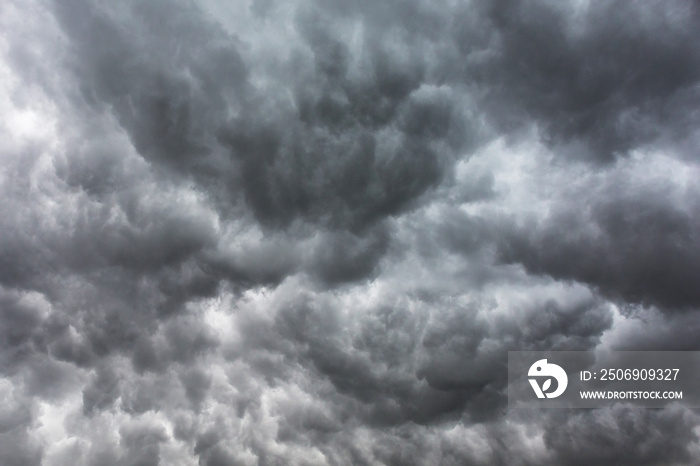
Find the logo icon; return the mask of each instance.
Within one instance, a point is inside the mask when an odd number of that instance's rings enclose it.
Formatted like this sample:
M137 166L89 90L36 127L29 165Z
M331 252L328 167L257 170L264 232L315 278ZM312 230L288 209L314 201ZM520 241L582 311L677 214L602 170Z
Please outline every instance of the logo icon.
M529 378L529 381L538 398L555 398L564 393L568 383L568 378L566 372L558 365L551 363L547 363L547 359L541 359L532 364L528 372L528 377L533 377L546 378L541 386L537 379ZM557 381L556 389L551 392L547 392L551 387L552 378Z

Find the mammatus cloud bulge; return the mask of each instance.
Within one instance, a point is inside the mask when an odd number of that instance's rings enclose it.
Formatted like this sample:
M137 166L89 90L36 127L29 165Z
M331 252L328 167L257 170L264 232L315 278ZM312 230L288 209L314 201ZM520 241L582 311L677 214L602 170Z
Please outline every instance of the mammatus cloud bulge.
M693 464L699 456L696 413L679 406L646 413L622 405L601 411L507 413L505 367L508 350L586 350L600 345L630 349L696 349L698 211L696 140L698 66L696 5L689 2L620 5L609 2L277 2L109 2L74 0L9 3L0 8L2 27L0 182L0 393L0 457L2 464L176 464Z

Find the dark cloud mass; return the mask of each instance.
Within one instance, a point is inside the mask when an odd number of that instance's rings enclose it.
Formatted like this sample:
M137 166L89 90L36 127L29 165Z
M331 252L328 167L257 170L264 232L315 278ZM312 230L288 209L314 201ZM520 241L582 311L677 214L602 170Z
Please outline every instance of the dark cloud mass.
M0 414L0 464L5 465L492 465L691 465L700 462L700 416L681 405L649 411L622 404L599 410L507 410L507 351L617 349L699 350L700 216L699 168L700 13L696 2L482 1L146 0L8 0L0 6Z

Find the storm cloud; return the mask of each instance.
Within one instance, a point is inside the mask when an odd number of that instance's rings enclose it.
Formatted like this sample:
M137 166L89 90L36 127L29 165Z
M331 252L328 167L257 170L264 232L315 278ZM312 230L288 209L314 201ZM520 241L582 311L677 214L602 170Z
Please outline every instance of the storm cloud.
M9 0L0 7L0 362L0 463L10 465L120 465L429 464L462 465L695 464L700 460L699 415L681 404L649 411L621 404L600 410L507 410L507 352L518 350L699 350L700 270L700 144L700 14L696 2L475 1L153 0Z

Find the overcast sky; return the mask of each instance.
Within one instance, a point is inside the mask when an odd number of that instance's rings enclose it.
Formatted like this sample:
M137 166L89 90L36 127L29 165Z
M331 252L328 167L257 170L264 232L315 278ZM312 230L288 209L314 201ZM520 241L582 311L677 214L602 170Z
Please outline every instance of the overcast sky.
M691 465L700 462L700 413L680 406L648 410L621 405L599 410L507 411L507 351L518 350L700 350L700 10L693 1L281 0L3 0L0 7L0 463L5 466L462 465Z

